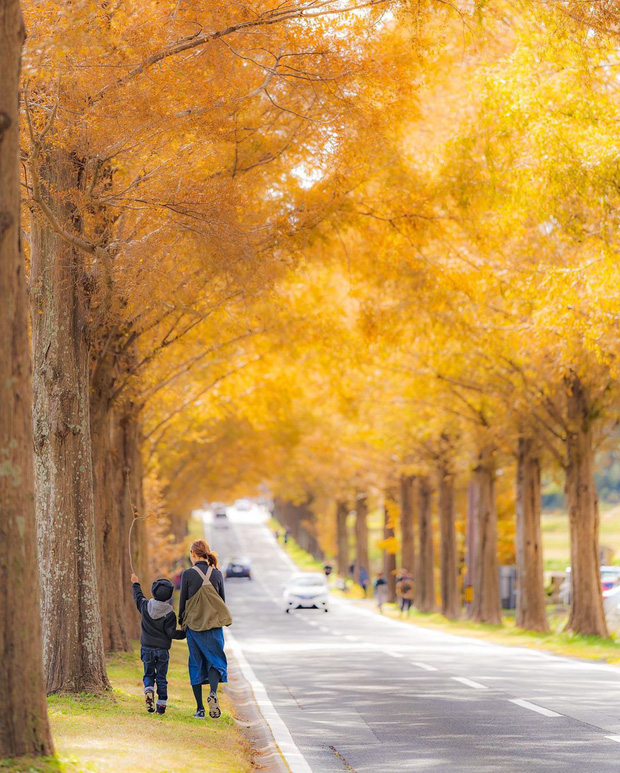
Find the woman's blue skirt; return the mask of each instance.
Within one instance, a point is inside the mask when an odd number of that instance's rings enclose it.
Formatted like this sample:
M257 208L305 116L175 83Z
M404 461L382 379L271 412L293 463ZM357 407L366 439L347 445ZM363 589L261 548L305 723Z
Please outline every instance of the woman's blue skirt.
M204 631L194 631L188 628L186 631L189 656L188 668L191 685L200 685L208 683L208 673L210 668L215 668L220 674L222 682L227 682L227 661L224 649L224 638L222 627Z

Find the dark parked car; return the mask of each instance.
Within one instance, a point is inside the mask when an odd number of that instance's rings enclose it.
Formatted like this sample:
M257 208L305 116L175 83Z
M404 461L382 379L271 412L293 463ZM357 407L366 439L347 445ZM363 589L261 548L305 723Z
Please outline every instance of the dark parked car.
M214 515L213 523L215 528L228 528L229 520L226 512L216 511Z
M225 574L225 578L247 578L251 580L251 564L249 559L245 557L236 557L230 559L226 565Z

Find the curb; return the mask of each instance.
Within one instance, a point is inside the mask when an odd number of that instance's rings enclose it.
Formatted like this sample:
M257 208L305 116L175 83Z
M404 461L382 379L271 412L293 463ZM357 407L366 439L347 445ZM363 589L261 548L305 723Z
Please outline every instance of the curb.
M250 744L252 751L252 770L259 770L268 773L292 773L274 739L270 726L260 710L250 684L243 675L241 666L236 656L236 647L228 646L228 657L230 668L229 681L226 687L226 694L231 700L234 705L235 713L234 721Z

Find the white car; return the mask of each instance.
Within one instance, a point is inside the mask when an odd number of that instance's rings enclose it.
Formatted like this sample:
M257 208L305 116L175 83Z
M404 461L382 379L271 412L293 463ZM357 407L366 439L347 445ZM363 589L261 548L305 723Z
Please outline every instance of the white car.
M293 609L307 609L314 608L329 612L329 591L325 576L320 573L303 572L295 574L290 578L285 587L283 594L284 609L287 614Z

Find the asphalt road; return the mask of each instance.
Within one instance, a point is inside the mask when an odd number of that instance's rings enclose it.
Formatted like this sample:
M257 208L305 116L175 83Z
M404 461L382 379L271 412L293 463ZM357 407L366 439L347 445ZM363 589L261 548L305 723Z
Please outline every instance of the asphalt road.
M226 593L234 618L232 632L245 657L313 773L333 773L352 770L361 773L396 773L412 771L471 773L603 773L620 772L620 668L575 661L532 650L507 647L436 632L387 619L347 601L333 599L330 613L308 610L285 615L281 603L282 586L292 571L291 563L263 523L232 523L228 529L205 529L220 557L242 553L252 558L254 579L227 580Z

